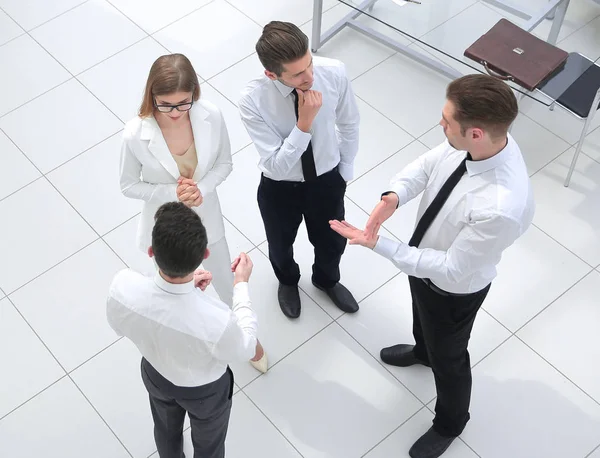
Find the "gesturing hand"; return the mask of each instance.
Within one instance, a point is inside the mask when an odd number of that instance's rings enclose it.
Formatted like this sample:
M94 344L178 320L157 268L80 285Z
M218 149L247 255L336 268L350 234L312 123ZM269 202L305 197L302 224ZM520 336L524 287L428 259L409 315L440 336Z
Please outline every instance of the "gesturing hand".
M232 270L234 273L234 284L242 282L248 282L253 269L253 264L250 258L246 253L242 252L232 263Z
M195 287L200 288L203 292L209 286L212 280L212 273L205 270L199 269L194 272L194 283Z
M398 196L394 193L383 195L380 202L376 206L372 212L368 220L364 231L367 239L373 239L377 234L382 224L393 215L398 205Z
M331 229L347 239L351 245L360 245L372 249L374 248L378 240L378 236L369 238L363 230L357 228L345 221L333 220L329 222Z
M189 207L196 207L202 204L203 200L203 197L195 182L189 178L180 177L178 180L177 192L177 196L180 201Z

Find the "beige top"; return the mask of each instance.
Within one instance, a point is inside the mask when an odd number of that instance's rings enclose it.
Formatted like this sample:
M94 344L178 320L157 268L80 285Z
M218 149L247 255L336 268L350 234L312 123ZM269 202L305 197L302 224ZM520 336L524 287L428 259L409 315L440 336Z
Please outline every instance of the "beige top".
M191 179L193 176L197 167L198 162L197 158L197 154L194 142L193 142L187 151L182 155L178 155L172 154L172 155L178 166L179 171L182 177Z

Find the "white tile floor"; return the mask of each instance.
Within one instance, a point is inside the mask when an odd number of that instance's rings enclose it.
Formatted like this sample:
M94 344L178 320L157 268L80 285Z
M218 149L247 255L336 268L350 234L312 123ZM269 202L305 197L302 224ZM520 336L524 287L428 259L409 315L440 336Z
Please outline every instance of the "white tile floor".
M231 251L250 251L256 265L251 291L262 325L261 332L273 366L268 374L261 377L246 364L234 366L238 385L228 440L228 458L406 458L409 446L430 424L435 393L431 372L421 367L402 370L383 366L377 358L380 347L411 339L411 314L406 277L387 262L367 250L349 246L342 264L343 277L362 304L358 315L343 315L309 284L310 248L303 229L296 246L303 273L303 315L293 323L283 317L276 303L276 282L266 256L265 234L255 200L257 155L238 117L235 104L242 85L262 69L252 49L263 25L271 19L292 20L310 32L312 0L0 0L0 342L0 456L8 458L141 458L156 457L146 395L138 374L139 354L128 341L117 339L104 320L105 289L114 273L127 265L144 271L153 267L133 244L139 205L120 195L117 182L120 129L135 113L148 69L155 58L167 52L185 52L192 60L203 81L203 96L221 106L227 121L234 151L234 172L220 189ZM561 186L581 125L561 113L525 102L514 130L528 164L538 201L534 227L505 254L497 279L475 325L471 346L474 374L472 421L447 453L448 458L600 458L600 198L600 128L589 134L570 188ZM447 80L353 31L347 29L323 48L321 54L344 59L354 83L363 120L356 178L348 187L347 218L362 225L391 175L443 137L436 126ZM434 20L404 24L415 32L458 49L475 38L474 19L493 23L501 14L476 0L462 0L436 13ZM600 47L600 6L591 0L572 0L560 38L565 48L582 50L596 58ZM411 202L385 225L388 235L406 240L412 230L417 202ZM324 24L331 25L344 13L344 7L327 0ZM188 431L185 452L192 457ZM546 22L535 33L548 33Z

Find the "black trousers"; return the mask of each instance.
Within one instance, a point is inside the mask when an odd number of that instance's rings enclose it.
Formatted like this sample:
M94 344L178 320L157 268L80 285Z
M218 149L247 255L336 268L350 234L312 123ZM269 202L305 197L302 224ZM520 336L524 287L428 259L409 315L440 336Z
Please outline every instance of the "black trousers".
M269 246L269 257L276 276L281 283L287 285L297 285L300 278L300 269L294 258L293 246L300 223L305 220L309 239L314 248L314 259L312 281L324 288L333 287L340 279L339 264L346 245L346 239L332 230L329 225L329 221L334 219L343 220L345 216L344 199L346 184L336 168L331 171L319 176L314 181L304 182L274 181L263 175L258 190L258 202L266 233Z
M181 387L174 385L157 372L149 362L142 357L141 370L142 378L149 395L151 409L154 422L154 435L159 457L164 458L183 458L183 428L186 411L189 415L191 426L191 434L194 450L194 458L225 458L225 440L227 433L232 401L234 383L233 374L229 368L221 378L211 383L196 387Z
M489 291L490 285L478 292L461 296L448 294L440 290L434 290L422 280L414 277L409 277L413 311L413 333L416 343L414 351L416 357L430 364L434 374L437 396L433 426L436 431L445 436L457 436L461 434L470 417L469 410L472 382L470 357L467 349L471 332L477 313Z

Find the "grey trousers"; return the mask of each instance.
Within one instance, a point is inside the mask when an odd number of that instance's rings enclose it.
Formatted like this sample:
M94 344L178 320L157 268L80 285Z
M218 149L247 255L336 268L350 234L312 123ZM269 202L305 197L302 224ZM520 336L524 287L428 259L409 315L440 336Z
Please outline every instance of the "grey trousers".
M149 362L142 357L141 370L142 378L149 395L151 409L154 422L154 435L158 453L160 458L184 458L183 447L183 428L186 411L189 415L191 426L191 433L194 450L194 458L225 458L225 440L227 433L231 407L234 383L233 374L229 368L221 378L211 383L197 387L181 387L174 385L157 372Z

